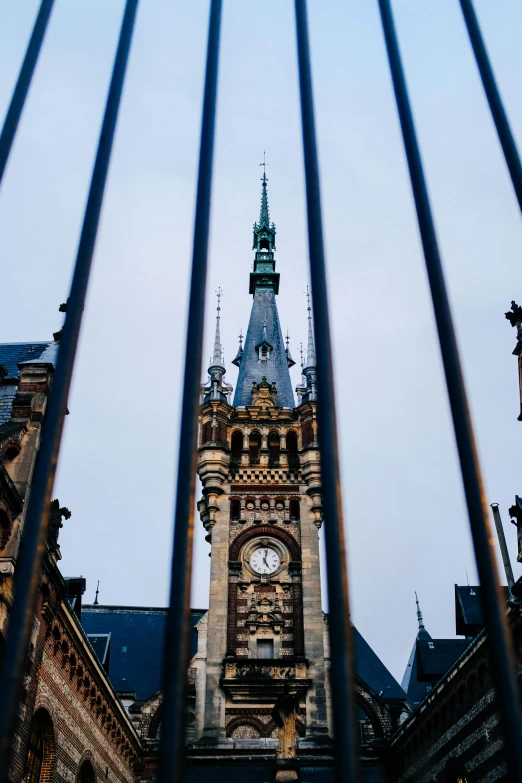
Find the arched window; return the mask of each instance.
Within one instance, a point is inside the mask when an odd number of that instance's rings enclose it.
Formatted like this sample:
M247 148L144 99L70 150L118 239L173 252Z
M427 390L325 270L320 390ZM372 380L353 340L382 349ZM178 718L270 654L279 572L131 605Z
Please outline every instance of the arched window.
M230 517L232 521L239 521L240 517L241 510L240 501L236 499L231 501L230 513Z
M95 773L92 764L89 760L85 760L81 765L77 779L77 783L95 783Z
M46 709L40 709L33 715L23 777L24 783L48 783L52 780L56 755L56 748L52 721Z
M234 728L229 736L233 739L256 739L260 737L260 732L257 727L249 723L244 723Z
M10 524L8 516L4 509L0 509L0 550L4 549L8 542L10 533Z
M304 446L309 444L313 442L313 428L312 421L310 420L303 423L302 428L302 441Z
M290 515L290 519L293 521L300 521L300 502L296 499L291 499L290 502L290 509L289 507Z
M268 440L269 458L271 463L279 462L280 452L280 438L277 432L274 431L269 433Z
M286 448L288 456L288 460L289 466L296 466L298 463L298 442L296 433L292 431L289 431L286 436Z
M249 442L250 462L252 463L258 461L261 444L261 437L259 432L255 431L250 433Z
M243 447L243 433L238 430L233 432L231 439L231 456L232 460L238 462L240 461Z

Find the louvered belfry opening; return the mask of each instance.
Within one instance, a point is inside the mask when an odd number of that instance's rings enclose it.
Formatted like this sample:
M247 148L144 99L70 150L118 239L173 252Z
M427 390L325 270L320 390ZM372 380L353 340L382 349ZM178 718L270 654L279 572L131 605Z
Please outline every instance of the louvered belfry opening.
M313 364L302 368L310 387L302 387L304 398L317 399L317 422L305 421L301 430L305 446L319 441L330 619L329 624L336 780L344 782L360 780L358 749L361 727L356 705L345 536L339 464L335 398L312 76L306 0L294 2L306 200L315 355ZM222 9L222 0L211 0L206 55L189 302L175 506L170 600L165 639L159 783L184 780L186 773L182 750L186 707L195 464L198 442L226 443L226 427L220 419L198 432L206 283ZM22 696L44 548L48 531L52 494L68 397L130 48L136 24L138 0L126 0L90 184L55 371L25 515L23 550L14 576L14 596L2 664L0 691L0 780L7 780L12 743ZM390 0L377 0L407 161L432 300L481 589L482 608L505 751L508 780L522 781L522 725L512 642L506 621L480 470L438 242ZM471 0L459 0L487 99L518 200L522 209L522 167ZM0 138L0 181L15 138L53 6L53 0L42 0ZM275 228L268 224L268 212L257 225L256 267L251 276L253 289L266 285L257 298L260 308L270 308L279 283L272 258L265 259L274 249ZM274 638L257 640L259 659L272 657L283 610L275 593L260 590L251 594L251 625L270 624ZM280 549L271 551L261 540L272 520L263 521L255 499L252 504L261 539L257 551L252 541L252 558L278 569L287 535L281 527ZM35 723L26 775L28 780L40 779L46 743ZM266 508L266 514L288 514L290 524L299 518L298 500L281 497L281 508ZM272 342L281 341L278 333L245 350L257 350L260 364L272 362ZM261 434L254 430L248 435L249 465L256 465L264 445ZM294 579L283 599L287 602L302 600L296 565L291 563ZM273 464L281 458L279 434L274 432L267 442ZM290 433L285 441L289 460L297 467L297 444ZM240 460L243 445L235 434L232 448L235 461ZM244 511L236 505L230 511L235 521ZM271 391L293 397L292 389ZM366 697L357 691L357 705Z

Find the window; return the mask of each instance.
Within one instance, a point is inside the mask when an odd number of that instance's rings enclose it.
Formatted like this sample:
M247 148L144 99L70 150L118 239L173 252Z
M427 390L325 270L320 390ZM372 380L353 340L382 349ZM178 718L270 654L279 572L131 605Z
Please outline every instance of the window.
M52 721L46 710L40 709L33 715L23 778L24 783L43 783L52 779L53 773L53 764L56 753Z
M240 501L238 500L232 500L231 503L230 517L232 521L238 521L240 518Z
M291 431L286 434L286 448L288 456L288 462L289 466L294 467L298 465L298 445L297 436L295 432Z
M274 644L273 639L257 639L257 659L272 659L274 656Z
M240 461L243 447L243 435L241 431L237 430L232 434L231 441L231 457L233 461Z
M210 442L212 438L212 429L211 422L209 421L202 425L202 431L201 440L202 444Z
M302 429L302 439L303 445L307 445L313 442L314 437L313 436L313 429L312 420L304 422Z
M93 767L90 761L86 759L83 763L80 769L77 779L78 783L95 783L95 775Z
M278 432L271 432L268 437L269 458L272 463L279 461L280 451L280 438Z
M290 519L293 521L300 521L300 504L298 500L294 499L290 501Z
M261 437L259 432L254 431L250 435L249 439L249 443L250 461L253 462L257 461L259 459L259 455L261 444Z
M28 783L38 783L40 779L41 770L43 759L44 748L43 729L40 721L33 719L31 730L31 734L28 747L24 777L23 779Z

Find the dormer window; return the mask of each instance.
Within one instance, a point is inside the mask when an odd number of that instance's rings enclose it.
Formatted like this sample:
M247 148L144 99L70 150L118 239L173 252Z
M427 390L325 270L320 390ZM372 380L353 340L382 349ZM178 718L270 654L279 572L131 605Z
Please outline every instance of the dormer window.
M258 358L259 362L265 363L269 361L271 353L272 347L266 340L262 340L264 341L260 343L256 346L258 353Z

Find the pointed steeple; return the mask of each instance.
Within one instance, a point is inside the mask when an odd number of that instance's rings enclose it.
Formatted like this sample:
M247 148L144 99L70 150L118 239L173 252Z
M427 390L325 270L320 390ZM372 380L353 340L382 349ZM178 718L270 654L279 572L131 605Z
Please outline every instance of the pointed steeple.
M302 348L301 347L302 385L296 389L301 402L317 401L317 383L315 347L313 335L312 318L312 314L309 289L308 286L306 292L307 300L308 322L308 337L306 361L303 366Z
M220 305L220 301L222 294L221 288L218 288L217 294L217 307L216 324L214 346L212 361L211 367L223 367L222 352L220 333L220 313L221 309Z
M423 616L421 611L419 602L416 590L415 595L417 611L418 628L419 628L417 635L417 639L426 638L431 638L430 634L426 631L423 620Z
M315 368L316 362L315 348L313 334L312 319L309 287L307 286L306 294L307 298L308 324L308 340L307 349L306 368L313 367Z
M279 274L275 272L275 224L270 224L268 203L266 170L262 177L261 205L259 223L254 223L253 238L253 248L255 252L253 271L250 275L250 292L253 296L252 310L245 340L234 360L234 364L240 367L234 400L235 407L251 405L253 384L260 384L264 377L269 385L275 384L276 393L275 402L277 406L294 408L295 403L289 371L289 367L293 361L286 351L279 319L275 297L279 289ZM265 168L266 162L260 164Z
M218 287L217 296L217 307L215 335L213 353L208 369L209 379L209 385L203 388L203 398L205 402L211 399L220 399L228 403L228 395L232 392L232 387L223 380L226 370L224 364L220 333L220 319L222 290Z

